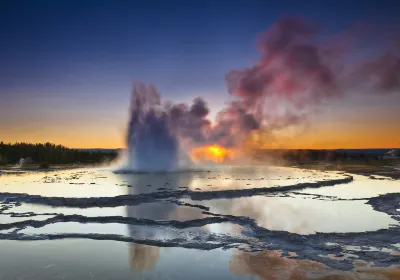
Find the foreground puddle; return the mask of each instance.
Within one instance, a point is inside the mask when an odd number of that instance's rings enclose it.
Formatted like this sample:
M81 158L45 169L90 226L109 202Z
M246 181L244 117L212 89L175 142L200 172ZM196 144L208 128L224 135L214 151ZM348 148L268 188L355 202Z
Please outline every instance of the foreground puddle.
M306 193L322 195L327 196L333 196L344 199L349 199L368 198L389 193L398 193L400 190L400 181L387 178L383 180L370 179L370 178L366 176L356 175L351 175L354 179L351 184L330 186L318 189L306 189L298 192Z
M269 188L287 186L300 183L317 182L343 178L343 175L332 172L321 172L301 170L292 168L232 168L215 171L147 174L115 174L109 169L94 169L63 170L47 172L33 172L16 175L10 174L0 176L0 192L7 193L38 195L48 197L109 197L128 194L140 194L164 191L175 191L186 189L193 191L214 191L235 190L259 188Z
M358 232L371 231L388 228L399 223L385 213L374 211L370 205L365 204L366 201L334 201L318 200L301 197L276 197L254 196L232 199L219 199L207 201L202 201L201 204L210 208L210 212L219 214L250 217L255 220L258 225L269 230L280 230L302 234L308 234L318 232Z
M119 279L123 280L134 279L224 279L299 280L399 280L400 272L400 267L378 268L371 268L366 264L360 262L354 270L345 272L330 268L318 262L285 258L279 251L264 251L256 253L249 253L236 250L219 250L206 251L178 248L163 248L138 244L132 244L110 241L97 241L78 239L74 240L52 241L39 241L32 243L9 241L0 241L2 252L0 256L0 278L5 279L23 279L28 275L31 280L74 279Z
M14 193L34 195L39 195L49 197L90 197L94 196L99 197L105 196L107 197L126 194L127 188L123 181L115 174L110 170L86 169L75 169L71 170L62 170L46 172L31 172L18 175L9 174L0 176L0 192L5 193Z
M0 176L0 239L7 244L13 244L17 241L27 241L58 240L48 244L63 244L77 240L83 244L136 244L130 253L155 255L171 246L170 251L192 249L196 252L225 250L231 254L233 249L241 249L233 259L246 259L257 263L258 259L275 261L282 260L292 274L282 275L288 279L304 272L289 267L298 266L300 261L313 261L324 267L321 276L331 269L351 270L355 268L355 263L360 261L377 266L389 266L399 262L396 244L400 243L398 206L400 201L397 194L377 196L399 187L396 181L376 180L332 172L320 172L286 168L228 168L211 171L155 174L114 174L110 170L90 169ZM240 274L236 270L222 276L249 277L266 277L266 272ZM318 275L305 273L309 279L318 279ZM295 254L296 261L287 259L291 253ZM139 246L152 246L157 249L143 249ZM372 188L373 184L379 184L379 191ZM259 252L278 252L286 257L270 253ZM138 262L148 262L139 256Z

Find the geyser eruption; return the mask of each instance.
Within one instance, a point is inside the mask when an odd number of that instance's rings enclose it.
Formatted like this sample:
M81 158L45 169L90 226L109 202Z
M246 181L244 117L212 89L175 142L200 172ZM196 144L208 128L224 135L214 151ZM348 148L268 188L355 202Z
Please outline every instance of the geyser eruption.
M217 125L213 126L207 117L209 112L206 102L200 98L194 99L191 107L184 104L173 104L169 102L162 103L158 93L153 85L135 84L133 88L129 123L127 135L127 166L130 171L153 172L161 172L192 169L196 163L196 169L205 164L215 163L220 164L231 159L235 155L234 148L238 143L237 139L246 135L248 129L244 127L246 123L238 118L243 116L245 121L247 116L245 112L234 108L220 113Z
M221 163L231 158L234 153L228 148L234 146L239 135L238 131L234 131L236 118L234 116L237 111L232 110L226 111L216 126L212 127L208 116L209 110L205 101L197 97L190 106L183 104L173 104L169 102L162 103L159 95L154 85L139 84L133 86L129 123L127 134L127 169L131 171L152 172L166 172L193 168L195 163L197 168L206 163ZM235 133L237 138L231 137ZM236 125L242 125L241 121Z
M178 168L178 159L179 145L177 137L170 129L168 117L166 113L161 109L160 99L154 87L140 84L134 86L132 96L131 113L127 136L128 152L128 160L129 168L139 171L171 171Z

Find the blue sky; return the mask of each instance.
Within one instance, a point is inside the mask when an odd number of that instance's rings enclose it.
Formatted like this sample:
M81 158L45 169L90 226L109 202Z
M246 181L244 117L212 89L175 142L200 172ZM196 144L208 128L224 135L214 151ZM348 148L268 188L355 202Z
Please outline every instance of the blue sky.
M98 121L121 126L125 120L132 80L154 83L165 98L177 101L187 101L199 95L203 95L216 110L227 98L224 76L230 69L239 69L249 65L257 59L256 41L258 34L280 17L294 15L318 21L328 34L347 27L360 20L371 21L383 27L397 25L400 6L393 1L266 1L257 0L237 1L214 0L160 1L89 1L6 0L0 3L0 129L5 127L5 119L16 123L34 121L47 125L46 118L60 124L74 122L81 125L86 120L89 126Z

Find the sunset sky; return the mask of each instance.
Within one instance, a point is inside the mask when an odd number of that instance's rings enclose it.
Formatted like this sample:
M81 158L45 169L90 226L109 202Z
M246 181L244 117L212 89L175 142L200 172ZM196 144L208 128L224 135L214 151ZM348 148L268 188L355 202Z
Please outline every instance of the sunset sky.
M188 102L201 95L208 103L214 115L230 98L225 81L225 74L232 69L241 69L251 65L258 59L257 36L280 18L286 16L299 16L318 22L324 30L323 36L329 36L362 21L377 28L375 39L358 46L357 55L373 52L380 48L384 38L400 34L400 1L290 1L236 0L136 1L63 1L27 1L1 0L0 5L0 141L52 142L74 148L115 148L124 147L125 130L127 125L132 81L143 81L155 84L163 98L177 102ZM266 147L311 148L389 148L400 147L400 93L370 95L354 92L345 97L331 100L319 108L302 130L295 135L266 143Z

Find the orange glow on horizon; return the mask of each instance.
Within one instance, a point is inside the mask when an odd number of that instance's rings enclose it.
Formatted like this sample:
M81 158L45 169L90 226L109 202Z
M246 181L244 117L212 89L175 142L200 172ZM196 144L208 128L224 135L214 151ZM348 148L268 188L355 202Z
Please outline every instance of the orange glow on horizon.
M400 148L400 131L385 129L380 129L368 131L362 129L350 131L339 131L335 130L329 131L310 131L299 136L293 137L279 137L265 141L261 144L256 144L250 148L277 149L356 149L379 148ZM0 140L7 143L21 142L34 143L41 143L50 142L56 144L60 144L70 148L125 148L124 138L119 134L115 135L105 135L102 133L91 133L87 131L75 131L75 134L67 133L54 134L50 133L41 134L37 133L12 133L1 135ZM219 155L226 153L220 150L212 148L208 153ZM199 148L197 148L192 153L199 153Z
M391 119L379 120L373 120L358 122L350 119L347 121L336 121L317 122L303 131L296 134L278 135L273 136L268 134L262 135L255 134L251 136L250 148L281 149L341 149L392 148L400 148L400 131L398 128L398 119L394 115ZM83 123L79 125L71 123L61 125L50 123L20 123L16 124L0 123L0 141L8 143L20 142L35 143L41 143L50 142L56 144L60 144L70 148L125 148L125 130L124 126L114 126L110 124L99 126ZM232 156L233 151L226 152L224 147L215 146L221 150L213 148L206 153L213 155L214 160L226 156ZM196 147L194 153L200 153Z
M234 154L234 150L222 147L223 146L215 145L211 145L209 146L205 146L194 148L191 152L191 156L192 160L197 161L212 161L217 163L221 163L231 158Z

